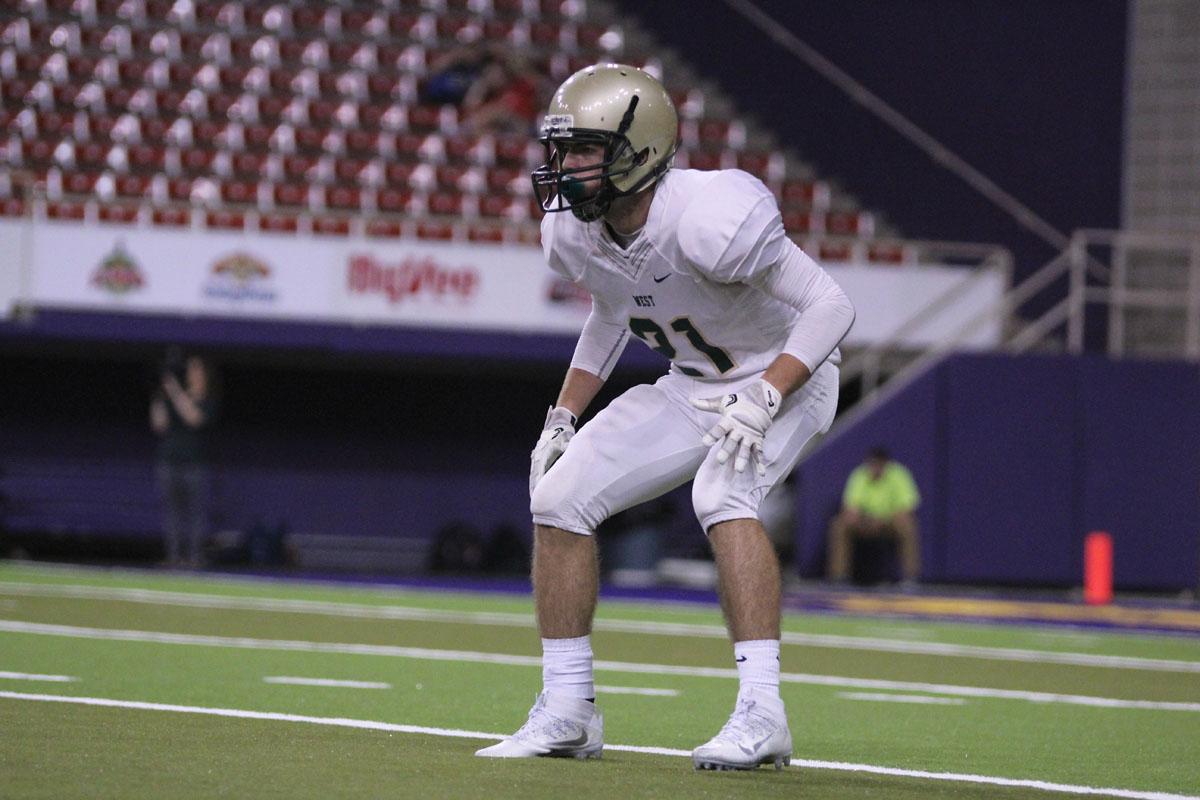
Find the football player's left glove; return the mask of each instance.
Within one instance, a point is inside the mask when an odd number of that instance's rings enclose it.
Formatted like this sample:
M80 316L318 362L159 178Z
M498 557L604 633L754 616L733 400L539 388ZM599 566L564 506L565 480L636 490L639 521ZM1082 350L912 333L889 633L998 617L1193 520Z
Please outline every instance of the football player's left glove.
M779 391L765 380L760 380L732 393L714 398L691 400L692 405L701 410L721 414L720 418L702 438L704 445L721 447L716 457L719 464L724 464L736 450L733 469L742 473L753 456L758 474L765 475L766 467L763 458L763 445L765 434L781 404L782 397Z
M574 434L577 421L574 415L566 408L561 407L551 407L548 411L544 428L532 453L529 485L531 496L536 485L545 474L562 455Z

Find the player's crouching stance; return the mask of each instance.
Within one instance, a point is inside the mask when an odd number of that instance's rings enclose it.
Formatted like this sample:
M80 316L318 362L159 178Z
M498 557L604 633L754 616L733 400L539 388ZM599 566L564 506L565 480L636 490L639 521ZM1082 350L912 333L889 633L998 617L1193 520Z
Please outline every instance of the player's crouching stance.
M775 554L756 516L761 499L792 470L806 441L831 425L838 397L837 346L853 322L853 307L832 279L785 236L775 198L763 184L743 171L672 170L678 119L669 95L653 77L635 67L605 65L583 69L558 88L541 131L549 162L533 173L534 186L547 213L541 225L544 250L551 269L588 289L594 301L558 399L532 454L530 482L535 538L532 578L543 651L543 689L524 724L513 736L476 754L490 757L599 756L603 746L602 716L595 706L590 633L599 582L593 531L606 517L693 480L693 507L715 553L723 611L733 644L740 685L733 713L719 733L692 753L695 768L742 769L790 763L792 743L780 690L780 574ZM577 432L577 418L593 400L631 335L671 359L670 371L656 382L628 390Z

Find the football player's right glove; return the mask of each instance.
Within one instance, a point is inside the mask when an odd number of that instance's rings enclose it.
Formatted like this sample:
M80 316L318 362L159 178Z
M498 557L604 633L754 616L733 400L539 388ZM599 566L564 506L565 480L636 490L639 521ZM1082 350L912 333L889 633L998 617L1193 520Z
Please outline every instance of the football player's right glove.
M530 479L529 483L531 496L536 485L563 453L575 433L576 418L566 407L551 407L548 411L544 428L531 455Z
M764 437L782 402L782 398L778 390L765 380L759 380L733 393L709 399L692 399L690 404L701 410L719 414L720 418L702 437L702 444L717 449L716 463L724 465L734 454L734 470L739 473L744 471L751 460L755 461L757 473L761 476L767 474L763 453Z

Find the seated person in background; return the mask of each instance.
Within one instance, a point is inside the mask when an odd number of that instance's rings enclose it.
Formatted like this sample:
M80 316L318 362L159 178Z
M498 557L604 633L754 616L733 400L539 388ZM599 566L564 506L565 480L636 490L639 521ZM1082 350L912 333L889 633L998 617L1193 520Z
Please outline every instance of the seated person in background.
M891 459L887 450L878 446L870 450L864 463L851 472L844 491L842 509L834 518L829 528L827 574L831 580L845 581L849 573L854 539L860 537L895 537L899 543L903 580L908 585L916 583L920 572L920 559L917 522L914 513L920 502L920 495L911 474L907 468Z
M487 69L498 58L498 50L478 44L471 44L452 49L437 58L429 68L428 75L419 88L419 102L431 105L461 105Z
M479 78L470 88L462 101L463 119L466 126L475 132L530 132L542 104L542 89L539 75L520 54L496 49L492 60L485 66Z

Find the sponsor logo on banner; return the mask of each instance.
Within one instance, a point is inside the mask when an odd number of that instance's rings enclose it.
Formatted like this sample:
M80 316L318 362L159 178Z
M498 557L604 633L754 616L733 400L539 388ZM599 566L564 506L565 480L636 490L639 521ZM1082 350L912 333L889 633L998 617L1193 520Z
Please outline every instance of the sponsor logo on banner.
M142 288L146 283L139 267L125 248L123 242L119 241L108 255L104 258L91 277L90 284L93 286L116 295L124 295Z
M221 259L213 265L211 278L204 288L204 294L209 298L239 302L244 301L271 302L276 298L276 292L270 282L271 270L261 259L243 252L238 252Z
M553 277L547 282L546 297L552 304L576 307L590 308L592 300L591 295L586 288L559 277Z
M429 256L407 257L393 263L384 263L369 255L354 255L348 261L347 284L350 295L382 295L392 304L424 298L468 302L476 297L481 281L478 270L470 266L448 266Z

